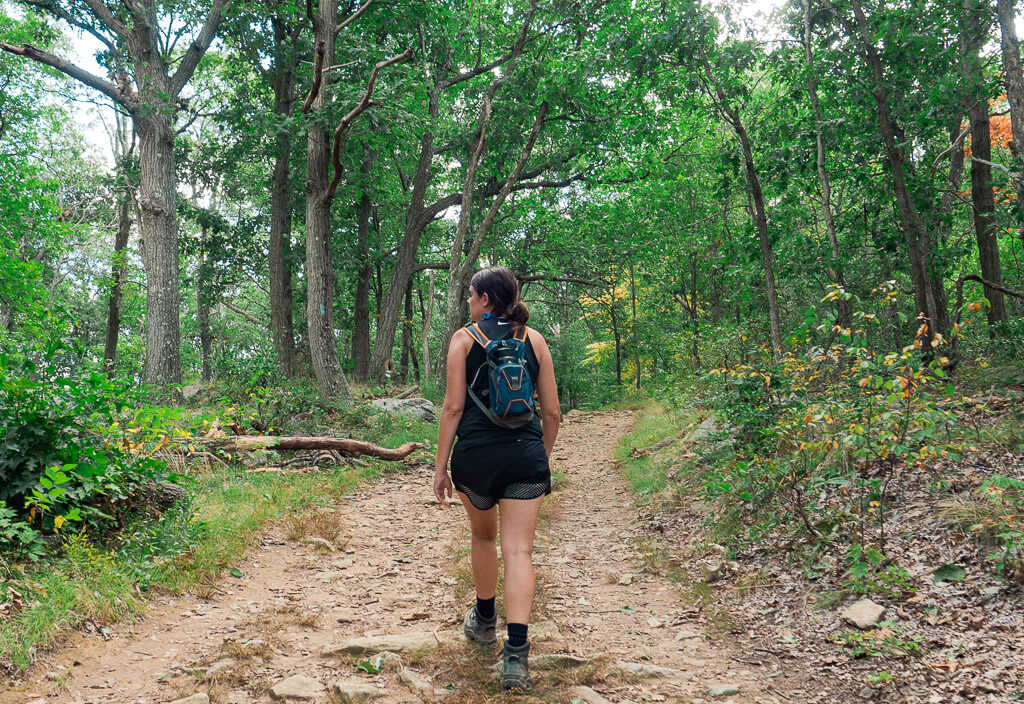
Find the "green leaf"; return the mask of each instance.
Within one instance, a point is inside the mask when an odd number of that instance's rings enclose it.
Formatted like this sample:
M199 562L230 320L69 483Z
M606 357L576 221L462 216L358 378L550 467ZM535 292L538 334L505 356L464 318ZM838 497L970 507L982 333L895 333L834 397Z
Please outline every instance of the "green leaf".
M361 660L356 665L356 669L371 674L377 674L381 671L381 667L368 660Z
M230 576L237 578L241 578L245 575L239 568L233 567L230 571Z
M947 564L938 568L933 574L933 581L937 583L946 581L957 582L963 582L966 576L966 572L964 568L955 564Z

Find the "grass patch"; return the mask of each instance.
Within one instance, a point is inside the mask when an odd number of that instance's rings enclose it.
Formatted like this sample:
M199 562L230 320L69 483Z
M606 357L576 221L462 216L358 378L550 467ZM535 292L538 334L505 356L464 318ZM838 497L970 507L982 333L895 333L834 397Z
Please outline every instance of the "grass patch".
M5 587L0 597L0 614L5 608L11 613L0 619L0 668L16 673L31 665L38 650L58 645L74 630L85 627L101 629L117 621L134 618L145 610L145 589L179 592L186 590L208 591L219 572L241 558L269 522L287 519L288 534L300 537L321 537L336 545L341 535L340 515L328 509L341 497L384 474L402 468L401 464L370 460L363 467L334 469L311 474L248 473L239 467L204 469L190 488L191 504L170 510L158 518L139 519L119 533L101 540L78 536L66 537L61 554L39 565L8 564L0 554L0 581ZM369 416L359 425L359 435L388 446L429 437L437 431L430 425L389 416ZM307 620L312 615L281 615L292 624Z
M698 414L691 412L683 413L671 411L661 404L653 404L637 414L632 429L621 437L616 445L615 456L621 462L623 473L635 495L654 495L669 487L671 470L680 464L680 439L657 451L637 457L634 451L651 446L696 425L700 418Z

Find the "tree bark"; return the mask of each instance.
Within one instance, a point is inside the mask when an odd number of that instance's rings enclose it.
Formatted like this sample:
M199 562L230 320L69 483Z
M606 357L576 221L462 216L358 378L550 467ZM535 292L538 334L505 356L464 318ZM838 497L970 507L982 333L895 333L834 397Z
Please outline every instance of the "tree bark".
M415 354L412 348L413 301L412 292L412 283L410 279L410 283L407 289L405 299L404 313L402 324L401 351L399 373L399 382L405 384L408 378L408 372L410 356Z
M287 129L279 129L276 138L276 150L271 193L271 215L268 263L270 295L271 331L280 374L287 378L296 378L298 371L293 316L293 296L291 250L291 225L292 219L290 178L291 134ZM282 118L290 116L293 112L294 98L294 75L295 59L282 46L287 34L281 21L274 20L275 43L277 47L275 73L273 80L275 114Z
M935 290L929 268L931 245L930 236L915 205L906 177L906 160L899 136L899 127L892 115L881 58L872 38L872 33L859 0L851 0L856 22L856 33L862 46L868 67L872 74L872 89L876 103L876 115L892 176L898 214L907 249L915 295L916 311L921 323L918 338L923 351L930 351L933 333L943 333L947 316L943 289Z
M976 0L964 0L963 6L965 26L962 31L961 45L964 76L970 93L968 99L968 115L970 122L972 158L970 168L974 226L982 278L1001 286L1002 278L998 239L993 222L995 207L990 163L992 158L988 101L983 92L984 78L981 64L980 49L987 36L989 24L980 20L979 13L986 9ZM1002 291L985 286L984 291L989 304L987 314L988 324L992 326L1007 320L1006 309Z
M428 274L428 291L427 302L423 316L421 332L422 362L422 382L427 385L430 380L430 372L431 366L430 361L429 338L429 333L433 310L435 291L435 274L434 270L430 270Z
M283 451L298 450L334 450L347 457L370 456L385 460L397 461L403 459L415 451L427 447L424 443L408 442L397 448L385 448L369 442L345 438L306 436L237 436L222 438L176 438L174 442L215 448L228 452L267 450Z
M765 278L770 327L770 339L772 346L772 356L775 361L781 360L782 346L781 327L774 269L774 255L768 229L764 196L753 158L750 140L743 122L728 101L724 89L717 79L702 45L697 45L707 80L706 90L721 114L734 130L740 142L744 159L745 174L754 206L754 218L761 252Z
M367 181L377 152L366 149L360 171L364 183L361 197L357 233L357 243L359 260L354 307L354 320L352 342L353 376L356 381L364 384L368 377L370 350L370 322L369 299L372 265L370 258L369 233L372 210L372 202L369 194Z
M810 0L802 0L804 15L804 46L807 71L808 94L815 121L816 151L816 168L822 195L822 211L830 246L831 260L828 269L829 276L839 287L845 290L846 284L842 266L841 255L832 207L830 178L825 168L825 150L822 126L823 118L816 88L816 79L811 42ZM838 325L845 329L852 329L852 313L849 300L840 295L835 301Z
M997 15L1001 32L1001 49L1003 60L1003 71L1010 114L1012 139L1009 146L1016 165L1014 171L1019 174L1024 166L1024 69L1021 61L1019 43L1015 27L1015 0L997 0ZM1015 205L1020 226L1019 237L1024 244L1024 177L1018 176L1013 179L1017 193Z
M132 221L130 213L131 205L131 196L126 186L120 203L118 227L115 237L115 243L111 269L111 287L108 302L108 311L104 352L104 365L108 378L114 379L116 371L116 357L120 327L120 316L126 253Z

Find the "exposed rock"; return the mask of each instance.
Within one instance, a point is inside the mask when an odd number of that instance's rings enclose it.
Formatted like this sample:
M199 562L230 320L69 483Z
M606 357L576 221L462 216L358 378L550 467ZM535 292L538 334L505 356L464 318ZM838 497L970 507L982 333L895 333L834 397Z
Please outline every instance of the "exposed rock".
M188 401L194 399L201 394L206 391L207 388L205 384L191 384L187 385L184 385L181 390L184 400Z
M551 621L542 621L529 625L530 642L540 642L556 640L560 640L562 636L556 624Z
M696 632L689 629L681 629L675 637L675 641L679 641L691 639L701 639L703 638L702 634Z
M589 687L583 686L574 686L569 691L570 698L579 699L588 704L612 704L609 700L605 698L597 692Z
M319 681L304 675L294 675L274 685L270 690L271 697L275 699L292 699L309 700L314 699L324 694L325 688Z
M700 565L702 576L702 581L706 583L711 583L725 576L727 569L725 561L719 560L713 560L709 562L702 562Z
M379 671L385 671L391 669L402 669L402 661L401 656L394 652L388 651L383 651L374 656L370 660L371 664Z
M571 669L594 663L594 658L590 657L582 657L564 653L557 653L555 654L547 654L531 657L529 662L531 670ZM489 669L500 674L503 670L503 661L500 660Z
M438 643L431 632L408 632L410 633L364 637L349 638L336 644L326 646L321 652L322 656L327 657L344 654L355 655L385 651L406 654L432 648Z
M615 665L620 671L633 676L645 678L681 678L684 673L676 669L658 666L649 664L626 662L619 662Z
M224 658L213 663L207 667L205 673L207 677L214 675L222 671L230 669L236 665L236 661L231 658Z
M887 609L867 598L864 598L856 602L841 613L841 617L851 623L858 628L863 630L871 627L877 624Z
M353 704L371 701L381 696L382 692L375 687L357 680L341 680L332 685L331 690L337 701L343 704Z
M729 696L734 695L739 693L740 689L739 685L729 684L710 685L705 692L710 696L714 697Z
M426 694L433 694L433 686L428 682L424 678L414 671L403 667L399 672L399 677L402 682L415 692Z
M411 398L405 399L385 398L371 401L371 405L382 410L386 413L392 413L410 417L430 423L438 422L436 410L432 402L424 398Z
M618 580L619 585L627 586L632 584L634 578L632 574L627 573L621 576Z
M170 704L209 704L210 700L208 694L204 693L197 693L190 696L170 702Z
M329 552L333 552L337 549L331 542L321 537L311 536L307 536L300 539L300 543L328 551Z

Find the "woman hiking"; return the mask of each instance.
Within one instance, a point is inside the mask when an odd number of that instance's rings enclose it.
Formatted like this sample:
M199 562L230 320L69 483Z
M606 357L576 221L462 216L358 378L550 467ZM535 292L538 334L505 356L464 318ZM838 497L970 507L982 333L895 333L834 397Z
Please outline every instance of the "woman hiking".
M505 267L493 267L477 272L471 281L469 303L471 323L452 335L447 360L447 388L441 416L433 488L437 499L447 507L454 489L465 508L471 525L471 561L477 602L466 614L463 627L466 638L474 644L490 647L497 645L495 596L498 573L496 542L499 512L501 520L501 551L504 568L504 595L507 638L503 648L504 689L530 690L528 626L535 590L532 552L537 519L543 497L551 491L549 460L561 418L551 355L544 337L526 326L530 313L519 297L519 284L513 273ZM495 418L493 399L502 396L500 385L524 365L537 395L538 414L524 413L510 423L507 415ZM511 372L491 379L486 343L512 339L512 349L521 354L518 368L508 347L499 347L512 362ZM450 454L451 477L447 474Z

